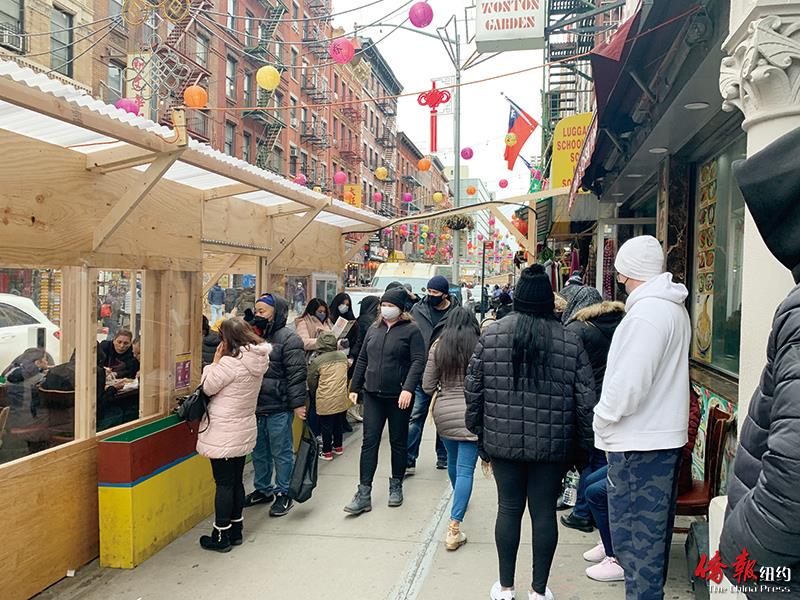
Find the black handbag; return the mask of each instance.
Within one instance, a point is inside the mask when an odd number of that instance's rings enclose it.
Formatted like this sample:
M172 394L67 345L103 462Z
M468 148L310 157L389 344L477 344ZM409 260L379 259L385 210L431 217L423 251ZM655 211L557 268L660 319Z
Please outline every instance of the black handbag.
M291 499L299 503L303 503L311 498L313 491L317 484L318 474L319 447L316 438L307 423L304 422L302 435L295 461L289 487L288 494Z
M180 399L175 411L177 415L185 420L189 425L190 429L194 432L193 423L198 423L205 418L207 422L205 428L197 433L203 433L208 427L208 417L207 408L211 398L204 392L202 382L192 393Z

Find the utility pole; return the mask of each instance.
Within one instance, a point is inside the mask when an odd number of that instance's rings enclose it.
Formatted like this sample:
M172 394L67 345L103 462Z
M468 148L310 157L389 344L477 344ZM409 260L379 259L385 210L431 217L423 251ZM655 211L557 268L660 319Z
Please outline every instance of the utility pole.
M455 69L454 111L454 204L457 209L461 206L461 175L460 171L461 161L461 73L462 69L461 64L460 37L457 18L453 16L444 29L444 36L441 29L438 34L447 47L445 39L449 42L451 55ZM454 231L453 240L453 266L452 285L458 285L460 280L460 267L461 231ZM445 31L451 22L455 23L454 39L451 40Z

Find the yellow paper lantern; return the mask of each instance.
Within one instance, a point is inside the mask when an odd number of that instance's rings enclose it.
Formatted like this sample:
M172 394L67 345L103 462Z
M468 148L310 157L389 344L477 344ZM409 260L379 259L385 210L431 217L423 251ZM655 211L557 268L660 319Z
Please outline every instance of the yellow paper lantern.
M313 191L317 193L321 193L322 192L322 188L319 186L315 186L314 188L313 186Z
M505 142L506 146L511 147L515 146L516 145L518 140L517 135L513 133L510 133L505 136Z
M433 195L433 200L438 203L442 201L444 197L442 193L440 192L435 192Z
M280 85L281 76L278 70L273 65L267 65L258 69L256 76L256 80L259 87L267 91L272 92Z
M378 180L383 181L387 179L388 177L388 169L385 167L378 167L375 171L375 176Z

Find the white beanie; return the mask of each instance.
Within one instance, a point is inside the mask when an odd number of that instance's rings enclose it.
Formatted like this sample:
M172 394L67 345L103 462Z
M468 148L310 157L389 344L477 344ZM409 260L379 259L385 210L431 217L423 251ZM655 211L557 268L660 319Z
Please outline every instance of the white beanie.
M642 235L630 239L624 243L617 253L614 265L617 273L634 280L646 282L664 273L664 256L662 246L655 237L648 235Z

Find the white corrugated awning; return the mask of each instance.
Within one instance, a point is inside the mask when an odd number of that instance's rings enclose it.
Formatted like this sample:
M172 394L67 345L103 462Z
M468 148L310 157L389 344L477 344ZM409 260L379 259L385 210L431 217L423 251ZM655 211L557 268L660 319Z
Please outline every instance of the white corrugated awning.
M0 129L81 153L89 157L106 155L111 151L129 152L133 157L176 150L177 146L169 141L175 137L174 130L107 104L70 85L35 72L14 62L0 60ZM312 210L322 208L315 221L343 228L362 226L380 227L389 222L386 218L315 192L275 174L213 149L207 144L190 139L188 146L179 159L166 172L162 178L213 196L216 190L227 188L226 196L272 208L297 211L305 206ZM130 167L143 171L148 163L141 161Z

